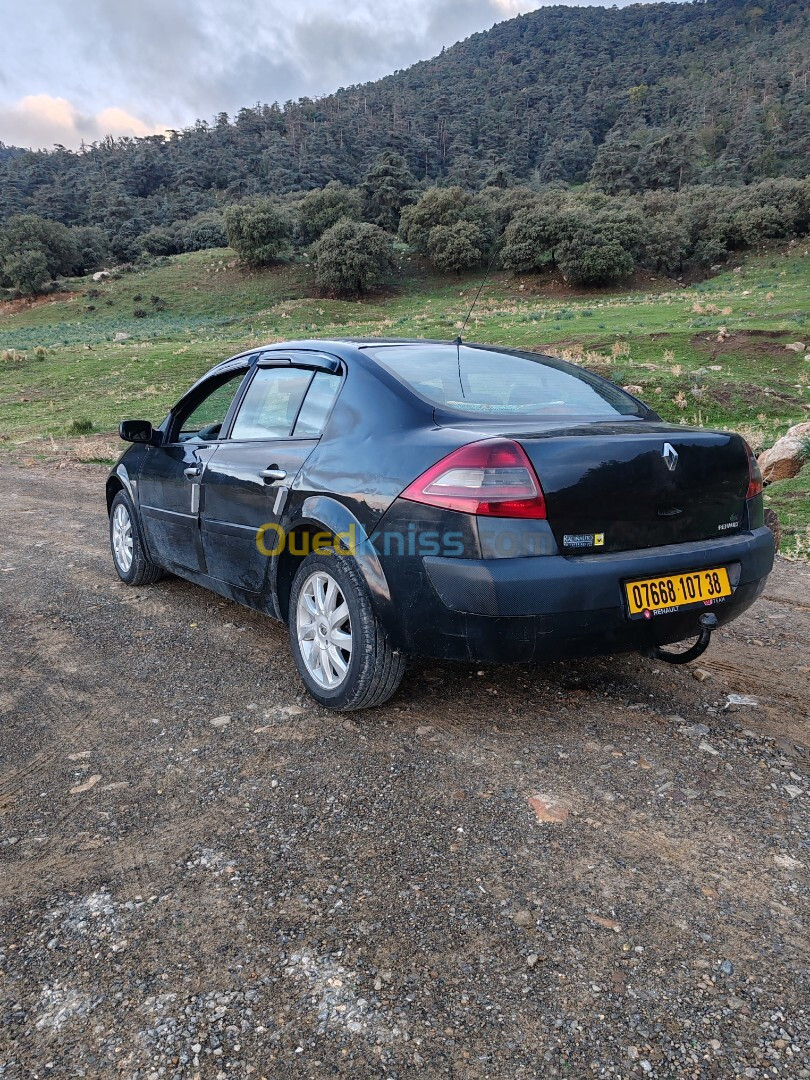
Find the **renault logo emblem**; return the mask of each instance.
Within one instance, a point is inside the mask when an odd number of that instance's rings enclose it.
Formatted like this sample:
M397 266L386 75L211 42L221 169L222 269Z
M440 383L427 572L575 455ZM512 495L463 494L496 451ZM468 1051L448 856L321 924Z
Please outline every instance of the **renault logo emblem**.
M677 452L669 442L665 442L662 451L662 457L669 471L674 471L677 465L679 456Z

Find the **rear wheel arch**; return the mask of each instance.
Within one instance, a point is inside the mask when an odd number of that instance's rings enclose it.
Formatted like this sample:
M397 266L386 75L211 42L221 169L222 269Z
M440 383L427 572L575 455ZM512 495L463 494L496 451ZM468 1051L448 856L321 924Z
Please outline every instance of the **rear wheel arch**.
M276 601L279 613L284 622L288 622L290 592L294 578L300 565L312 549L312 540L318 532L325 531L324 526L317 523L308 522L299 524L285 534L284 548L277 558L275 577L275 585Z
M274 590L278 612L284 622L288 621L290 595L294 578L300 564L314 549L315 537L324 532L334 537L349 533L352 543L349 555L356 564L364 580L378 615L385 621L386 610L391 603L390 591L380 561L361 524L341 502L325 496L314 496L304 501L301 508L302 514L288 527L283 550L276 558Z

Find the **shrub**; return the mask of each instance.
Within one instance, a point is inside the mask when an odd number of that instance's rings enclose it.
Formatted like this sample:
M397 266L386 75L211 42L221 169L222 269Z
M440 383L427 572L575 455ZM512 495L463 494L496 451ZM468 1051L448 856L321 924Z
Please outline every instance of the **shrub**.
M178 247L175 235L166 228L154 227L140 237L140 245L143 252L155 256L167 256L178 253Z
M555 263L555 252L561 237L561 215L557 208L537 204L517 212L505 230L501 258L504 267L517 272L530 272L540 270Z
M286 212L270 199L260 199L254 202L230 206L225 213L225 225L229 244L246 264L253 266L264 266L275 262L288 250L292 233L291 221Z
M133 310L133 316L136 318L147 318L148 313L145 309L138 307Z
M561 236L557 261L567 280L586 285L603 285L619 280L633 272L644 236L643 221L637 211L605 209L589 212L589 207L581 206L563 216L561 220Z
M653 216L647 220L643 245L645 262L658 272L671 273L682 272L684 262L690 246L689 233L674 215L665 213Z
M2 274L21 295L36 295L43 292L50 277L47 257L42 250L35 248L25 248L9 255L2 262Z
M559 264L567 280L584 285L602 285L617 281L631 274L635 265L632 255L618 242L583 233L577 233L561 245Z
M175 228L178 246L182 250L187 252L227 246L228 240L223 215L215 210L199 214L187 221L177 224Z
M112 255L119 263L130 264L141 254L140 238L137 234L137 225L130 223L123 223L117 233L110 237L110 247ZM126 267L122 265L121 272L127 272Z
M333 181L324 188L309 191L300 202L298 208L298 229L301 242L308 245L320 238L326 230L342 219L359 221L361 217L361 198L359 192Z
M94 425L91 419L85 418L79 418L72 421L67 431L68 435L73 436L79 436L91 434L94 429Z
M68 228L61 223L40 217L35 214L20 214L10 218L0 230L0 273L24 294L41 292L46 282L60 274L68 274L74 271L78 257L75 239Z
M391 237L375 225L342 220L327 230L313 248L317 280L320 285L342 295L361 295L369 288L382 283L395 264Z
M486 244L482 229L477 223L470 221L459 221L451 225L437 225L430 231L427 245L429 257L434 266L443 271L455 271L459 276L462 270L478 266L482 263Z
M494 224L488 204L459 187L438 188L434 187L427 190L415 205L405 207L402 212L399 233L400 237L424 255L429 255L429 242L431 231L438 226L453 226L460 222L472 222L479 227L484 250L490 248L494 235Z
M482 204L487 207L494 220L497 232L502 233L515 216L538 205L538 194L529 188L520 186L516 186L504 190L496 187L485 187L478 197Z
M106 234L101 228L90 226L82 226L69 229L76 248L77 255L73 270L79 274L85 274L102 266L109 256L109 242Z

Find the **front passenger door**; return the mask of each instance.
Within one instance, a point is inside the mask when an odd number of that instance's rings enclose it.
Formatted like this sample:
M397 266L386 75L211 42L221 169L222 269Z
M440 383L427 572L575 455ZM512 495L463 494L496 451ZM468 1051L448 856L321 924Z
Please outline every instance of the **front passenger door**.
M216 448L220 432L247 371L246 364L235 370L216 376L196 389L176 406L163 445L148 447L138 477L139 507L149 549L155 561L166 568L201 572L205 569L199 531L199 512L201 483L206 468Z

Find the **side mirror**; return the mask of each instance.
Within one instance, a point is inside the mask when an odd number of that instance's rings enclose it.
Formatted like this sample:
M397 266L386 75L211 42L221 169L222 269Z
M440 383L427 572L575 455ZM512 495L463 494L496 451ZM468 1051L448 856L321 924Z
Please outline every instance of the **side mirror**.
M123 420L119 426L119 437L125 441L136 443L156 444L159 440L159 432L157 434L148 420Z

